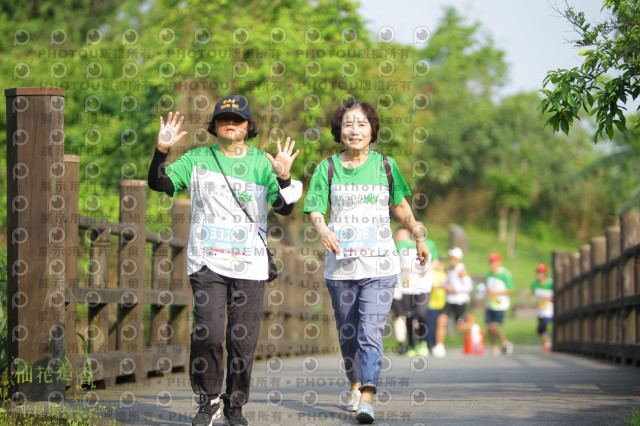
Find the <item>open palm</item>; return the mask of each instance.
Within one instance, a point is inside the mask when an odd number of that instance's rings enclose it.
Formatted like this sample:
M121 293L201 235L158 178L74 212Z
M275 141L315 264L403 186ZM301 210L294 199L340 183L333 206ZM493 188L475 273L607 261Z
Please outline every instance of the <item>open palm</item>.
M184 121L185 115L181 116L177 110L174 116L170 111L165 125L162 115L160 118L160 130L158 134L157 145L158 150L164 153L167 153L169 149L185 136L188 133L185 131L179 132L180 128Z
M279 179L288 179L290 176L290 170L294 160L298 155L300 151L298 150L293 153L293 150L295 145L295 141L290 141L290 137L286 137L284 149L282 150L280 138L277 139L277 153L275 157L268 153L265 154L272 164L274 171Z

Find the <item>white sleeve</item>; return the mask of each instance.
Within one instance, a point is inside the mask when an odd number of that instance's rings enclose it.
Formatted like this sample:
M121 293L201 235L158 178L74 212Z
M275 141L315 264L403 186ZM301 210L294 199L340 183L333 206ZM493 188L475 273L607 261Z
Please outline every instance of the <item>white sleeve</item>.
M470 276L466 274L466 276L462 278L462 288L461 292L466 293L470 293L473 289L473 282Z
M282 197L286 204L291 204L297 202L301 198L303 186L301 182L296 180L292 179L290 185L285 188L280 188L279 191Z

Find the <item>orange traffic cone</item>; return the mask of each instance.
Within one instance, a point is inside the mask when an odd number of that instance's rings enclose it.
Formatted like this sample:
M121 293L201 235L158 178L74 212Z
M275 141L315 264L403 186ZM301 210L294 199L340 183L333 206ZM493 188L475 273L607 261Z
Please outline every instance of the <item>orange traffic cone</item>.
M471 326L465 337L464 353L467 354L482 355L485 353L485 349L484 338L482 330L479 325L475 323L475 318L473 315L469 315L467 319L468 323L471 323Z

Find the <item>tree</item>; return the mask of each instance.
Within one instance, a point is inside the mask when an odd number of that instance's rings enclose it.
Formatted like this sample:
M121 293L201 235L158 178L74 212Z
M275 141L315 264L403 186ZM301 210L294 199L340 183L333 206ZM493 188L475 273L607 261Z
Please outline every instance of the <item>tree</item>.
M556 132L560 130L567 134L575 119L579 119L579 113L581 108L595 117L597 128L594 135L595 142L605 134L611 139L616 128L624 132L627 126L624 103L637 99L640 94L640 82L637 77L640 73L640 3L635 0L604 0L602 9L610 12L608 19L593 25L586 20L584 13L569 7L561 13L570 23L578 34L580 39L574 41L575 45L584 49L578 54L586 58L582 66L568 70L560 69L548 73L543 82L542 92L545 96L540 105L541 110L552 114L547 122ZM635 127L640 126L640 121L636 113ZM544 89L550 84L554 85L554 89ZM611 78L610 73L617 75Z
M442 20L428 44L420 53L430 62L431 72L425 77L417 80L416 84L431 100L429 106L433 113L433 119L428 123L431 134L427 143L422 144L418 156L429 160L430 172L422 184L431 191L436 190L445 194L455 187L465 186L469 182L477 181L482 174L484 160L495 150L495 141L491 136L491 130L488 124L492 122L495 109L491 96L504 81L507 67L504 61L504 52L496 48L491 37L485 37L479 23L467 24L454 8L447 8Z
M591 178L595 176L601 176L607 173L607 180L613 183L614 187L623 189L620 193L622 202L617 207L616 214L627 213L637 208L640 197L640 189L637 185L637 177L640 173L640 129L631 129L626 132L616 132L611 146L607 153L591 162L570 179L570 183L577 183Z
M407 118L418 124L427 122L432 112L411 101L421 94L414 87L414 65L423 58L415 47L376 42L367 30L354 1L306 0L238 0L231 6L227 0L217 2L190 0L179 4L166 0L143 3L133 0L115 0L100 2L93 0L62 0L61 6L73 5L72 9L55 9L51 0L32 2L18 0L14 6L0 7L0 17L13 24L0 27L0 81L4 87L48 85L67 88L65 96L65 152L80 155L84 174L80 190L81 213L116 221L119 183L120 178L145 178L158 126L158 116L177 110L188 117L183 127L190 133L168 157L172 162L181 151L215 142L204 130L218 98L233 92L248 97L260 134L252 143L259 148L273 152L276 138L286 135L295 138L306 159L296 164L291 174L308 181L318 161L340 150L330 135L328 117L346 99L358 96L380 106L384 135L376 148L392 156L412 142L413 131L406 124ZM169 216L152 195L148 204L150 228ZM0 134L0 181L6 181L5 138ZM0 102L0 128L4 121L6 105ZM0 229L7 217L0 211ZM106 5L92 14L94 5ZM408 159L401 166L411 171ZM0 203L6 197L0 186ZM43 7L27 8L34 3Z

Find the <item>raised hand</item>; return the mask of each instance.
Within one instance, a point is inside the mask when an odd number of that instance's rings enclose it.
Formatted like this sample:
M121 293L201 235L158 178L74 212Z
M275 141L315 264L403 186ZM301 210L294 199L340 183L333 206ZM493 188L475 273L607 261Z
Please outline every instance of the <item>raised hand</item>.
M169 149L185 136L188 132L185 131L179 132L180 128L184 121L185 116L181 116L177 110L174 116L170 111L165 125L162 115L160 118L160 130L158 134L157 144L157 148L160 152L167 153Z
M290 141L290 137L286 137L284 149L281 148L281 142L279 138L277 140L277 153L275 158L268 153L265 154L267 158L271 161L274 171L279 179L288 179L290 176L290 170L293 162L300 152L298 149L294 154L293 151L296 141Z

